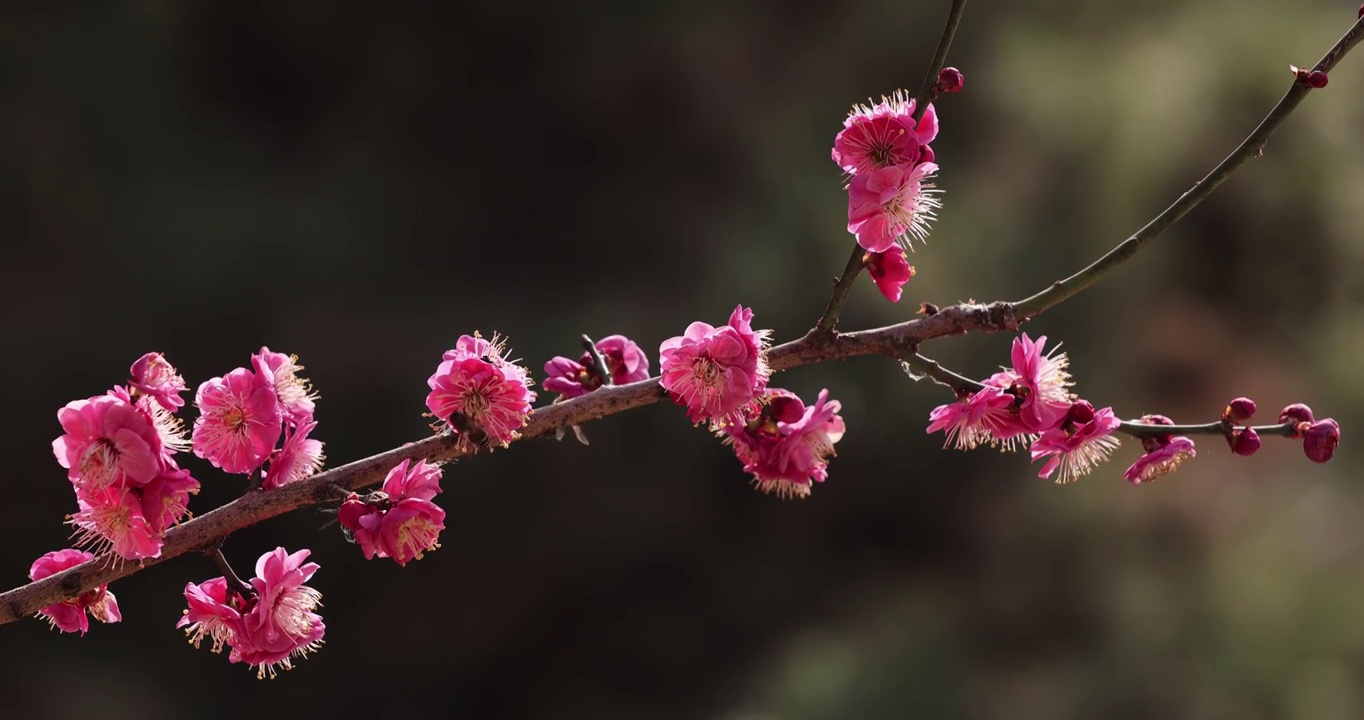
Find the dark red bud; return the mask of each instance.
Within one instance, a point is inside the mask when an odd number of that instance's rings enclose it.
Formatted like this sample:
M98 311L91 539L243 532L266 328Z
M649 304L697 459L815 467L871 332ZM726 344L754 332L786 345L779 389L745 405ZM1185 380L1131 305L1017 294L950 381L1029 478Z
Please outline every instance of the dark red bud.
M1256 408L1256 404L1253 400L1243 397L1238 397L1229 402L1222 415L1222 421L1234 424L1244 424L1255 414Z
M939 74L937 82L937 89L939 93L949 94L958 92L964 87L964 76L960 71L953 67L942 68Z
M1235 454L1243 456L1250 456L1257 452L1261 446L1261 440L1257 432L1251 428L1246 428L1234 431L1232 437L1229 441L1230 448Z
M1319 89L1328 85L1328 77L1325 72L1317 71L1312 71L1307 77L1307 82L1311 87Z
M1330 460L1340 440L1340 428L1338 423L1332 419L1327 418L1312 423L1305 434L1304 443L1304 449L1308 458L1314 462L1323 463Z
M804 414L804 405L799 399L785 396L776 396L770 402L768 408L769 415L777 421L790 423L799 420Z
M1302 423L1311 423L1315 419L1311 408L1305 404L1295 403L1287 406L1282 409L1279 415L1279 420L1280 424L1289 422Z
M1145 452L1152 452L1166 445L1170 442L1171 435L1162 435L1160 436L1145 436L1141 438L1142 445ZM1151 425L1174 425L1174 421L1165 416L1156 414L1149 414L1141 416L1140 423Z
M935 153L929 146L923 145L920 149L920 154L917 163L934 162L935 158Z
M1084 400L1080 400L1073 403L1069 410L1066 421L1076 425L1082 425L1091 422L1095 417L1095 407L1089 402Z

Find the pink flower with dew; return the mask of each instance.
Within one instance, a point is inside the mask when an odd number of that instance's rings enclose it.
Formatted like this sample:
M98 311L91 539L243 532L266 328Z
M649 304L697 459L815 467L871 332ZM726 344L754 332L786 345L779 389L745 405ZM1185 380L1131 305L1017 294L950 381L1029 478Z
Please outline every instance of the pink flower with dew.
M716 428L732 422L744 422L743 411L756 404L758 395L766 388L770 372L765 357L767 330L755 331L751 328L752 310L738 306L732 313L728 324L717 328L701 321L690 324L684 335L665 340L660 347L661 386L668 391L674 402L687 408L689 419L696 423L708 420Z
M77 546L90 548L97 556L110 549L122 559L129 560L158 557L161 551L162 539L145 517L138 493L122 488L110 486L100 489L77 489L78 510L68 521L73 527Z
M854 177L849 185L848 232L854 234L860 247L871 252L886 252L898 243L907 249L912 249L912 238L925 242L931 223L942 203L936 198L937 190L927 181L939 169L935 163L924 162L912 167L904 166L887 167Z
M878 253L867 253L864 258L864 262L872 279L881 293L893 303L898 303L902 295L902 288L915 274L915 268L909 264L904 250L898 247L894 247L884 252Z
M296 426L312 419L315 409L315 401L318 396L312 390L310 380L298 376L298 372L305 368L297 362L297 356L273 352L263 346L259 352L252 356L252 363L257 375L267 378L273 386L282 416L289 423Z
M1173 472L1187 459L1196 457L1195 443L1189 438L1184 436L1173 436L1165 444L1143 454L1124 472L1124 479L1135 485L1150 481Z
M51 626L64 633L79 632L82 636L90 629L87 615L103 623L121 622L121 615L115 595L109 591L106 583L97 588L70 599L47 606L38 611L38 615L47 619ZM47 553L32 563L29 574L30 580L37 581L61 571L81 564L94 558L93 554L73 549L66 549Z
M272 454L269 464L263 473L262 485L263 489L272 489L297 482L314 474L321 469L325 458L323 451L324 445L322 441L310 438L309 434L318 426L316 420L309 420L292 429L286 428L281 448Z
M822 390L813 405L805 406L796 395L774 387L766 392L767 403L757 410L746 412L746 423L724 427L717 432L734 450L747 472L753 474L755 487L765 493L774 493L783 498L803 498L810 495L813 484L827 479L828 458L835 456L834 446L845 433L845 424L837 413L841 408L840 402L828 400L828 390Z
M1069 390L1072 383L1068 369L1068 358L1065 353L1058 353L1054 347L1050 354L1042 354L1047 337L1042 335L1035 342L1024 332L1020 337L1014 340L1011 353L1014 377L1013 393L1020 397L1019 416L1023 424L1029 431L1039 433L1049 430L1066 415L1075 397Z
M854 106L834 142L832 158L844 172L854 176L897 165L909 166L921 161L921 149L936 137L938 126L935 110L930 103L921 120L916 124L912 117L916 102L900 90L889 97L883 97L880 103Z
M234 650L241 661L257 668L259 678L276 676L278 669L291 670L294 659L301 659L320 648L326 630L322 618L313 611L320 605L321 593L305 584L320 567L314 563L303 563L311 552L306 549L290 554L281 547L261 556L256 565L256 576L250 582L257 595L254 603L242 616L242 637L246 642L238 642Z
M414 464L404 461L393 468L385 479L382 492L372 494L363 500L353 492L339 510L339 520L368 559L387 556L402 566L413 559L422 559L426 551L439 548L438 537L444 526L445 512L431 501L441 491L439 484L441 473L440 467L420 460Z
M444 359L427 381L431 390L426 400L427 406L434 415L462 435L461 442L467 449L474 449L483 442L478 433L485 435L488 444L505 446L519 436L518 430L523 427L532 411L531 403L537 395L527 385L529 379L524 369L511 365L499 365L473 356L460 360Z
M282 416L274 379L271 375L238 368L220 378L214 378L201 384L197 390L195 402L201 414L195 421L192 437L194 454L229 473L249 474L259 468L271 454L282 432Z
M156 535L161 536L171 527L179 523L189 515L188 504L190 496L199 493L200 484L187 470L171 467L141 489L139 495L142 515Z
M238 643L245 644L242 626L242 614L254 602L254 598L245 598L230 590L224 577L217 577L199 584L187 583L184 593L188 607L175 627L184 629L192 644L197 650L205 636L211 639L211 652L220 653L225 645L232 648L229 660L234 663L242 661L236 649Z
M1037 475L1041 478L1048 478L1057 473L1056 483L1068 483L1088 473L1099 463L1107 460L1112 451L1120 445L1119 440L1112 435L1121 422L1107 406L1096 411L1090 407L1082 412L1070 411L1070 415L1089 415L1090 419L1084 422L1073 422L1064 418L1058 426L1043 433L1031 445L1030 452L1033 462L1045 457L1050 458ZM1081 408L1090 404L1080 400L1074 405Z
M159 352L150 352L138 359L130 368L131 377L129 384L131 388L153 399L159 406L172 413L185 405L180 395L188 388L184 380L170 363Z
M558 355L544 365L547 377L543 384L544 390L559 393L564 400L583 395L602 386L602 377L587 368L592 361L590 353L584 352L578 361ZM612 376L613 385L622 385L649 379L649 364L648 359L638 345L622 335L610 335L596 342L596 346Z
M70 402L58 412L58 420L66 433L53 441L53 451L59 464L68 470L68 477L77 488L136 487L151 481L163 467L163 447L159 434L149 418L128 400L111 394Z
M985 388L955 402L936 407L930 414L930 423L925 431L930 434L940 431L946 431L944 446L953 445L960 450L974 449L981 444L995 442L994 433L1009 429L1014 415L1011 410L1015 398L999 388L987 385Z

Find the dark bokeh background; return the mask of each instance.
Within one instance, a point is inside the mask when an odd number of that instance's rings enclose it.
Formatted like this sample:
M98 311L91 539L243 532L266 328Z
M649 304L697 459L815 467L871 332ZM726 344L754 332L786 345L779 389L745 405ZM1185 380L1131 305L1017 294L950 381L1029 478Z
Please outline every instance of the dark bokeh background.
M32 620L0 628L0 706L3 717L342 716L436 712L459 718L1356 718L1364 715L1364 513L1353 434L1364 418L1363 350L1364 58L1351 57L1244 172L1115 277L1027 328L1066 341L1082 393L1129 416L1158 410L1187 421L1212 419L1230 396L1251 394L1266 412L1302 400L1343 422L1347 440L1332 465L1312 466L1292 442L1269 442L1255 459L1234 459L1214 439L1176 476L1135 490L1119 479L1136 448L1072 487L1039 481L1023 456L942 451L922 427L945 393L874 357L795 370L777 381L808 395L829 386L850 427L827 483L801 503L753 493L731 454L664 404L592 424L592 447L538 440L447 469L443 549L406 568L364 560L319 513L292 514L231 538L226 552L244 567L273 546L313 548L328 629L324 650L272 683L186 642L177 629L183 584L217 574L205 559L187 556L115 585L126 621L74 638ZM850 246L830 143L850 103L921 81L947 2L448 3L443 6L145 2L103 10L7 9L0 28L3 374L11 410L2 422L10 504L0 535L0 584L20 584L33 557L63 546L74 497L50 453L57 407L114 385L141 352L163 350L194 384L244 363L261 344L300 355L322 396L317 418L333 465L424 436L424 379L459 333L500 330L537 374L549 355L574 352L577 334L626 333L651 350L696 318L719 322L740 301L785 340L811 325ZM940 103L943 213L902 304L890 306L865 283L854 290L845 328L906 320L918 303L1019 298L1091 260L1169 202L1252 128L1288 84L1288 63L1311 64L1354 19L1356 2L1252 0L1154 3L972 2L952 53L967 90ZM1007 361L1007 336L938 340L927 351L974 375ZM200 512L239 493L241 484L196 462Z

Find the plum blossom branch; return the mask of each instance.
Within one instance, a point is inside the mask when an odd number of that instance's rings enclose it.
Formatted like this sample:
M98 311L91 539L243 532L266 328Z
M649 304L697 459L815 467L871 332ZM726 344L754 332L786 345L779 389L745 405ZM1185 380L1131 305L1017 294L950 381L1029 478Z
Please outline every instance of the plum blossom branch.
M940 73L946 61L947 53L960 21L966 0L953 0L949 13L934 56L926 73L919 93L915 100L914 109L911 115L913 124L917 124L924 116L937 86ZM866 253L859 243L854 243L851 254L843 272L835 282L830 300L811 333L826 334L834 332L839 316L854 282L865 264Z
M1178 425L1154 424L1131 421L1123 421L1117 431L1139 438L1172 435L1226 435L1234 428L1231 424L1221 421L1202 424L1190 424ZM1286 422L1271 425L1245 426L1261 435L1268 435L1293 438L1299 422Z
M1040 292L1014 304L1017 313L1024 318L1035 317L1096 283L1107 274L1137 253L1147 242L1159 236L1199 204L1248 160L1260 156L1270 137L1314 87L1308 78L1317 72L1322 79L1364 36L1364 17L1361 17L1314 66L1312 72L1297 72L1289 90L1249 136L1227 157L1172 204L1143 227L1086 268Z
M206 552L214 562L230 588L244 598L255 596L255 590L238 576L225 557L219 544Z

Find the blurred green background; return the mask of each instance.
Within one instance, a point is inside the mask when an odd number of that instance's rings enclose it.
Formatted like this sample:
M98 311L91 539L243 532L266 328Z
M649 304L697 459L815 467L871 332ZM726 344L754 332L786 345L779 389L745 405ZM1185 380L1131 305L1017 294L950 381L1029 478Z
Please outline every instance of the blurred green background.
M242 569L275 545L313 548L328 629L325 648L273 683L185 642L177 629L184 584L218 574L206 559L186 556L114 585L126 621L75 638L32 620L0 628L0 716L18 718L446 715L463 718L1341 718L1364 717L1364 509L1353 433L1364 417L1358 358L1364 353L1364 56L1348 58L1253 162L1166 236L1103 283L1026 327L1066 343L1081 393L1128 416L1159 411L1183 421L1213 420L1229 397L1251 395L1266 416L1297 400L1343 423L1347 439L1331 465L1309 464L1297 443L1270 440L1254 459L1235 458L1214 438L1176 475L1137 489L1120 480L1137 444L1076 485L1039 480L1024 456L944 451L922 430L943 389L909 381L884 357L796 369L774 380L807 396L830 387L850 427L827 481L805 502L784 502L752 492L731 453L664 404L591 424L591 448L539 439L447 468L443 549L406 568L363 558L319 512L289 515L232 537L225 551ZM844 194L828 148L850 104L922 81L948 2L657 2L433 4L173 3L150 0L93 8L9 6L0 25L3 216L0 291L11 409L2 426L11 507L0 535L0 579L18 585L38 554L63 547L74 498L50 452L59 406L124 381L127 366L146 350L164 351L193 384L243 364L260 345L299 354L321 395L318 433L334 466L426 435L424 380L461 332L500 330L535 373L552 354L575 354L577 334L625 333L650 350L697 318L719 323L741 301L783 341L811 326L848 251ZM981 2L970 3L949 61L966 74L965 92L939 102L942 213L901 304L887 304L865 280L854 289L844 329L908 320L920 301L1019 299L1091 261L1167 205L1247 134L1289 85L1288 64L1311 65L1356 18L1354 1ZM935 340L924 352L977 377L1007 361L1008 336ZM242 484L193 459L200 513L238 494Z

